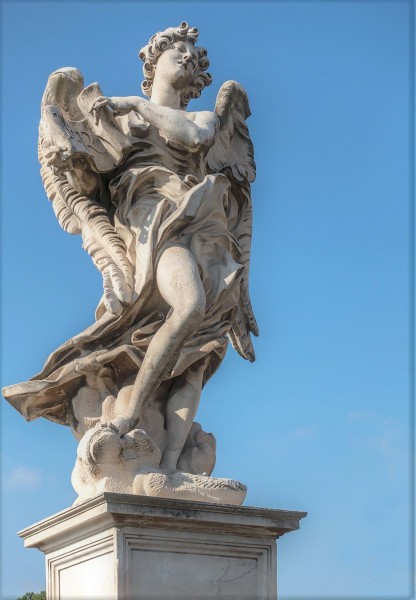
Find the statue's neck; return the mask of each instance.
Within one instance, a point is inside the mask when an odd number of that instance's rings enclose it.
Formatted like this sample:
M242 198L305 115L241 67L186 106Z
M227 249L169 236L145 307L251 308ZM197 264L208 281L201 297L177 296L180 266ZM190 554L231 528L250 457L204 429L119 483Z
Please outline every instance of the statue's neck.
M181 109L181 98L180 91L173 89L169 83L161 81L155 81L152 88L151 100L153 103L175 109Z

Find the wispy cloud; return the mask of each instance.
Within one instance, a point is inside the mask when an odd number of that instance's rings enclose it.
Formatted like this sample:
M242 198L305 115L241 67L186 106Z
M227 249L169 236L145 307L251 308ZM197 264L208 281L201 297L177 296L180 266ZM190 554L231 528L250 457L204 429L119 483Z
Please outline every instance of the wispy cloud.
M393 478L406 467L408 458L408 430L405 423L396 418L384 415L380 415L365 408L351 413L346 416L346 420L351 427L355 427L365 445L375 451L383 458L388 476Z
M375 418L375 416L373 412L367 409L361 409L356 411L355 411L348 414L346 418L348 422L361 421L367 421Z
M297 439L312 439L317 437L320 430L320 426L316 423L306 425L297 427L294 431L294 437Z
M39 485L42 480L42 472L38 469L28 467L24 466L16 466L4 479L4 483L5 487L10 488L33 488Z
M409 458L408 453L408 432L403 424L398 420L391 418L383 418L378 425L378 431L370 441L370 445L383 456L387 471L388 477L394 477L406 467Z

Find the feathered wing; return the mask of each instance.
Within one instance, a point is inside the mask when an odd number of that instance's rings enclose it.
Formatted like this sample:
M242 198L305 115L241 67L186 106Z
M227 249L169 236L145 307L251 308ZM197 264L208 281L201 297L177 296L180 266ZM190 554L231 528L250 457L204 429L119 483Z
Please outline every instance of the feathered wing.
M237 240L239 251L238 262L243 265L243 276L241 282L240 298L233 324L230 331L229 336L233 346L239 354L247 360L254 361L255 355L250 334L258 335L258 329L251 305L249 294L249 276L250 254L252 231L252 210L251 189L250 184L255 180L255 167L253 147L245 120L250 116L250 110L247 95L242 86L234 81L227 81L222 85L217 96L215 111L220 121L220 129L215 142L208 152L206 159L207 169L212 173L223 173L228 177L231 187L227 212L229 230Z
M102 93L97 84L83 88L83 76L77 69L67 68L55 72L49 77L42 101L42 114L39 129L38 153L43 184L56 216L63 229L72 234L81 234L84 247L103 276L104 302L106 309L113 314L121 314L124 305L130 303L133 286L132 268L127 258L126 245L111 223L106 209L103 205L104 190L101 174L111 171L122 160L124 150L132 143L111 123L111 115L107 114L104 125L107 129L107 135L98 135L89 111L92 101ZM60 148L61 168L48 164L48 152L56 147Z

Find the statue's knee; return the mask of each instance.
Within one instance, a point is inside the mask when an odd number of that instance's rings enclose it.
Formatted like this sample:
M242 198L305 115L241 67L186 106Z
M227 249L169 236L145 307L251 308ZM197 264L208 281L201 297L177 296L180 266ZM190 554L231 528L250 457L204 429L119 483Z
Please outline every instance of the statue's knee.
M206 305L205 298L201 297L190 299L183 302L179 308L175 311L177 316L182 323L188 328L193 329L202 321L205 315Z

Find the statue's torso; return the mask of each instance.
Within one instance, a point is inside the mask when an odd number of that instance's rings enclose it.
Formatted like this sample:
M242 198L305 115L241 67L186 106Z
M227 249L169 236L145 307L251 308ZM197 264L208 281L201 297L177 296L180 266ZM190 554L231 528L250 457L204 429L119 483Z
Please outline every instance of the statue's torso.
M132 168L141 168L151 166L161 166L182 178L188 176L192 176L201 182L207 173L203 153L193 153L176 147L164 138L155 127L150 126L146 136L140 141L124 163L118 168L117 173L119 175Z

